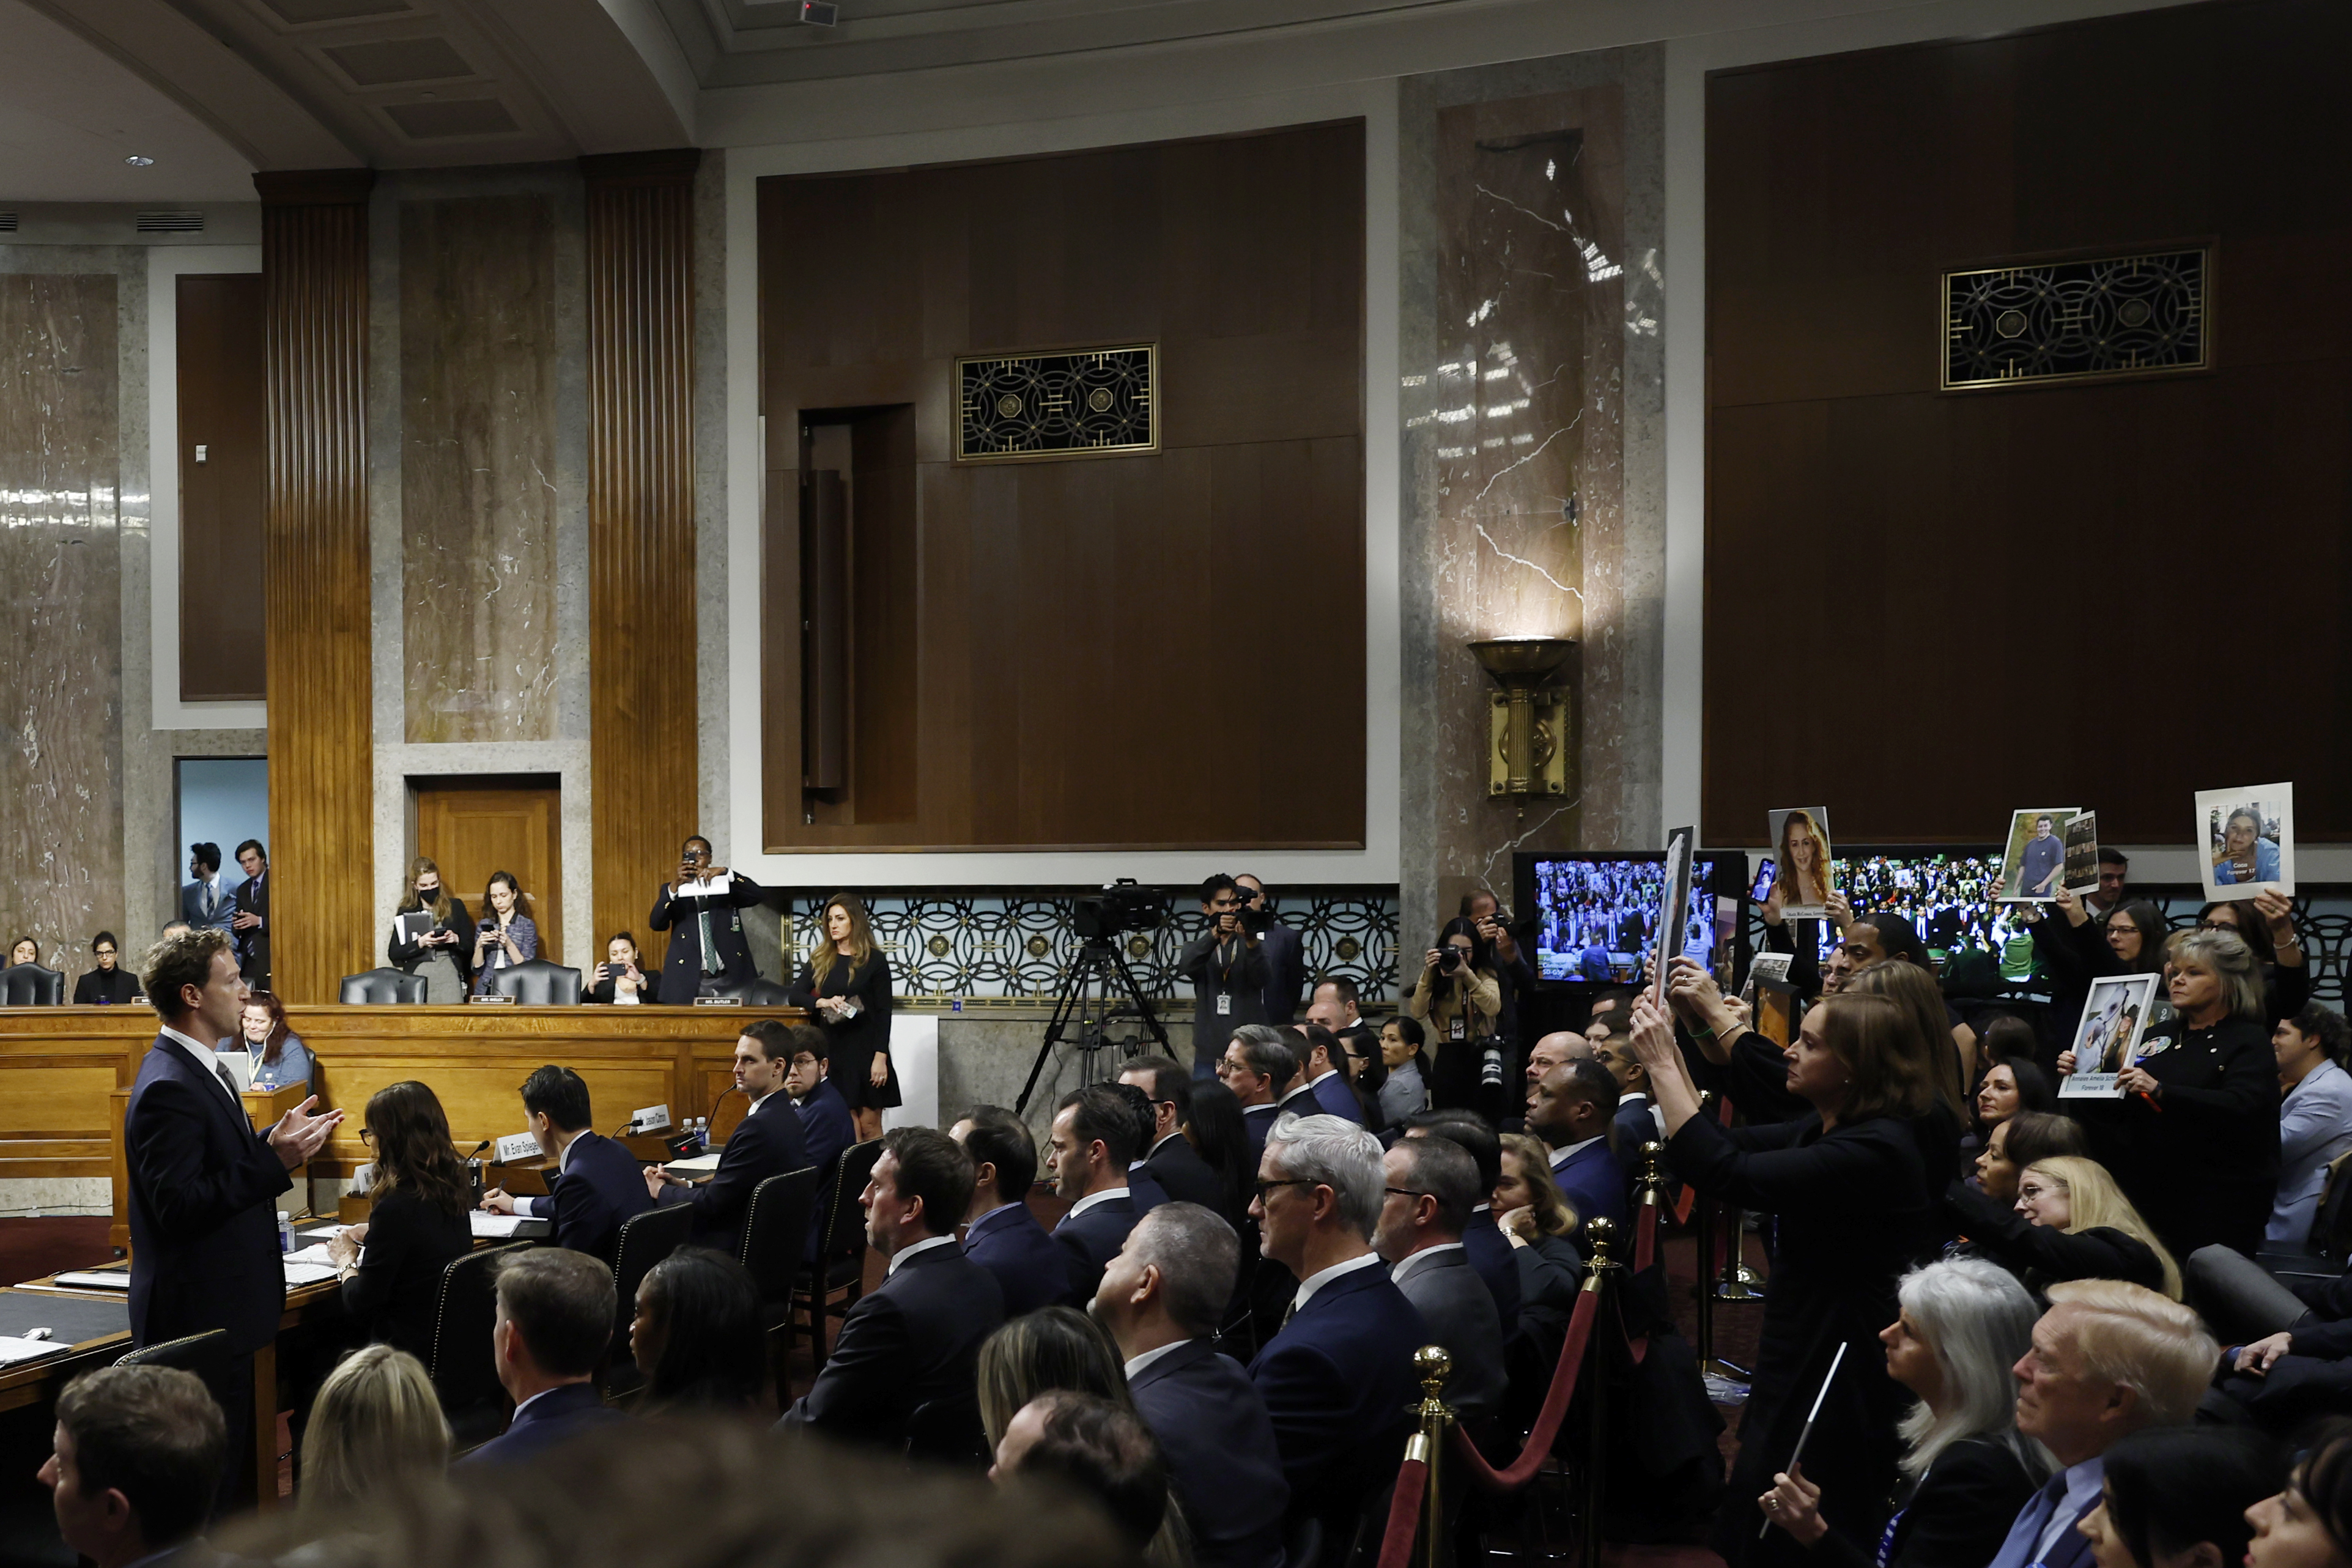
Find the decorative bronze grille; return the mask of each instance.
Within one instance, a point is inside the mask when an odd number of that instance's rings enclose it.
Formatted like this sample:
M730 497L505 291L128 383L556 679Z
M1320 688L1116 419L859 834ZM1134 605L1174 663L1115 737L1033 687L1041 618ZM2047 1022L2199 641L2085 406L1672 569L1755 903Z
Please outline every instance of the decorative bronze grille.
M1996 387L2202 370L2209 363L2209 251L2196 248L2097 259L2033 264L1945 274L1944 389Z

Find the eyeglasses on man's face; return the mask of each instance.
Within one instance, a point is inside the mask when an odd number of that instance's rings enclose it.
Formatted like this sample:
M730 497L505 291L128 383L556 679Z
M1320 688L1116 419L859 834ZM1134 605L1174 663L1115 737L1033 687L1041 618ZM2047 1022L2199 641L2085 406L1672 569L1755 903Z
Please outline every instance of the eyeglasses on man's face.
M1310 1180L1301 1179L1260 1179L1255 1184L1256 1200L1264 1205L1272 1191L1286 1187L1310 1187L1320 1184Z

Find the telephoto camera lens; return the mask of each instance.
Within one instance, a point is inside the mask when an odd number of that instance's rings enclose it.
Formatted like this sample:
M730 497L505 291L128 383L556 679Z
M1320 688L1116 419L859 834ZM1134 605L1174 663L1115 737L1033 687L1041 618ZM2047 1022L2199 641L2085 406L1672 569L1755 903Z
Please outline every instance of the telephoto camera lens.
M1500 1088L1504 1081L1503 1058L1499 1047L1488 1047L1482 1056L1481 1080L1483 1086L1490 1088Z

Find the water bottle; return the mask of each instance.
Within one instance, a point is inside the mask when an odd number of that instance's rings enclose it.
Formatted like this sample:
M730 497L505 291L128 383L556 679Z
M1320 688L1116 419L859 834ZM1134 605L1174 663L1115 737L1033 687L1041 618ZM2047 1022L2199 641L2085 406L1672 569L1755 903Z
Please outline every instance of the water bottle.
M281 1254L289 1253L294 1250L290 1213L287 1211L277 1211L277 1224Z

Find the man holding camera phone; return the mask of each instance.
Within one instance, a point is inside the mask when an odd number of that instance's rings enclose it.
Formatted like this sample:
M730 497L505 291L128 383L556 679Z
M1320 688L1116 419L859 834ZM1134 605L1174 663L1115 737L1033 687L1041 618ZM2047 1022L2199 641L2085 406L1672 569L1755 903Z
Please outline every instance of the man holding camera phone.
M1218 873L1202 882L1202 905L1209 928L1180 954L1178 973L1192 980L1196 989L1193 1076L1197 1079L1212 1076L1235 1027L1266 1022L1265 991L1269 971L1259 935L1270 922L1270 916L1248 907L1246 896L1234 877Z
M706 985L747 982L758 974L742 929L740 910L761 903L764 890L748 879L713 863L710 841L698 836L686 840L677 878L662 887L647 921L653 930L671 931L656 1000L667 1005L691 1005Z

